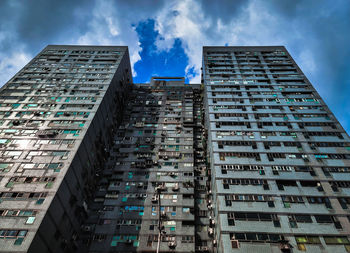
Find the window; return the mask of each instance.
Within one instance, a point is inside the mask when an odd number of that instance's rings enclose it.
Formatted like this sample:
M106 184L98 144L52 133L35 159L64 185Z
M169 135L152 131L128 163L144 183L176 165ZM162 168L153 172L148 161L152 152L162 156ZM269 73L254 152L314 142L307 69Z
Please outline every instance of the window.
M28 217L25 224L33 224L36 218L34 217Z
M194 241L194 236L182 236L182 238L181 242L184 243L193 243Z
M27 230L0 230L0 238L11 239L11 238L22 237L22 238L26 236L27 232Z
M272 166L272 170L274 171L283 172L288 172L292 171L293 167L289 166Z
M324 172L339 173L350 173L350 168L348 167L328 167L326 168L322 168Z
M262 184L266 185L267 184L267 180L255 179L223 179L222 182L225 186L226 184L231 185L264 185Z
M3 200L10 199L17 199L15 198L22 199L34 199L43 198L47 196L47 192L0 192L0 198L5 199Z
M231 219L232 219L244 221L269 221L278 220L278 216L276 214L262 213L247 213L239 212L235 212L233 213L227 213L229 221Z
M311 204L319 204L330 203L329 199L326 197L307 197L308 202Z
M234 238L239 241L257 241L271 243L275 243L280 241L281 239L281 235L277 234L267 234L263 233L259 234L253 233L233 233L235 234L230 234L230 238Z
M258 161L260 161L261 160L260 155L259 153L247 153L229 152L221 152L219 153L220 159L224 161L226 157L233 158L245 158L254 159Z
M350 205L350 198L348 197L339 197L338 200L343 209L348 209L348 206L346 205Z
M257 165L234 165L228 164L226 165L221 165L221 169L225 170L240 171L238 170L247 171L258 171L266 169L263 167L265 166Z
M12 168L13 164L11 163L0 163L0 172L7 172Z
M107 235L105 234L94 234L93 239L95 241L100 241L98 242L104 241L107 237Z
M321 244L321 242L318 236L297 236L295 237L297 244L301 243L299 244Z
M337 237L331 236L324 236L325 243L328 245L341 244L350 244L350 242L348 238L344 236L335 236Z
M230 206L232 205L232 201L236 201L253 202L273 202L273 197L269 195L240 195L236 194L238 195L225 195L225 198L226 206Z
M299 196L292 196L282 195L281 197L283 202L298 203L304 203L303 197Z
M304 214L292 214L288 215L289 222L292 224L293 222L304 223L312 223L312 220L310 215Z
M315 218L318 223L333 223L334 221L334 220L333 216L327 215L315 215Z

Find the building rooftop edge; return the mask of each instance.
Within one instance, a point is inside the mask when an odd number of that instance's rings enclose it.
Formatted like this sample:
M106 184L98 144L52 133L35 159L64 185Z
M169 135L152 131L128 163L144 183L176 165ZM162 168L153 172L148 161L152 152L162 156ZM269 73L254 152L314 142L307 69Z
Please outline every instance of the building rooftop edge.
M43 49L52 48L60 48L64 47L69 48L119 48L128 49L128 46L106 45L65 45L53 44L49 44Z
M203 46L203 51L207 49L254 49L265 49L280 48L285 49L285 46L281 45L278 45L274 46Z

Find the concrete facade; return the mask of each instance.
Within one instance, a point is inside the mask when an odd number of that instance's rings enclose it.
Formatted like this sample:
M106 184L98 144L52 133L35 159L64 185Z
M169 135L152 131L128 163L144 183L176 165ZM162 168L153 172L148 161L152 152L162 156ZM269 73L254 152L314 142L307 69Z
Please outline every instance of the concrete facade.
M159 248L161 252L194 252L199 249L203 252L209 251L211 240L206 232L209 225L206 208L205 196L205 169L200 169L204 166L202 140L201 94L200 85L189 85L184 83L184 78L158 77L153 79L147 84L134 84L133 91L125 112L123 122L114 139L115 144L111 151L109 159L99 181L99 186L92 203L88 221L85 242L90 245L89 253L104 252L155 252L160 238ZM161 237L158 238L161 227Z
M214 213L217 224L214 230L218 252L282 252L329 252L349 252L349 236L350 232L349 215L350 160L349 137L316 91L284 47L280 46L273 47L203 47L203 75L209 162L212 173L212 186Z
M95 189L95 175L104 165L107 151L111 143L110 138L117 129L129 87L132 80L130 64L127 47L61 46L48 46L2 87L0 95L1 111L1 151L0 213L0 252L86 252L77 239L81 233L81 226L87 215L86 201Z

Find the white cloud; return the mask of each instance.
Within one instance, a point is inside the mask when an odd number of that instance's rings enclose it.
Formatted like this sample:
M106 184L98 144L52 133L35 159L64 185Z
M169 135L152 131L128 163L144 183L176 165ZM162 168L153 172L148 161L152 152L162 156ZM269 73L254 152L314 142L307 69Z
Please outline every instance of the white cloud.
M134 64L141 59L139 53L141 49L137 33L133 27L132 28L131 20L125 18L126 13L121 13L115 2L111 0L96 1L92 14L92 18L88 25L89 30L77 39L76 44L99 45L127 45L129 48L130 59L132 67L133 68ZM136 71L133 69L133 75L136 76Z
M70 43L76 44L117 45L128 45L132 67L139 61L141 48L137 32L135 30L135 25L150 18L156 21L156 30L160 33L155 43L159 52L168 51L172 48L176 39L180 39L185 53L188 57L188 65L185 70L187 76L191 82L200 82L200 70L202 62L202 45L217 45L222 46L226 44L233 45L265 45L288 44L293 49L297 49L298 54L294 55L301 64L305 72L309 73L316 70L313 57L314 52L308 49L303 49L300 42L303 38L298 33L300 27L288 19L275 15L271 9L259 1L254 0L228 6L236 9L221 11L217 9L208 7L205 2L191 0L177 1L173 0L165 1L156 5L146 1L141 3L130 0L130 2L107 0L96 1L91 11L91 17L87 25L87 29L76 38L66 39ZM222 9L226 6L217 5ZM5 39L0 33L0 38ZM134 77L136 73L133 67Z
M174 1L170 3L161 10L159 12L156 18L156 28L160 35L157 40L156 43L158 50L169 50L172 46L175 39L181 39L185 53L188 57L189 61L188 65L185 70L190 81L196 83L200 82L200 72L202 52L202 46L206 36L205 31L210 25L210 20L204 16L199 4L196 1L186 0L184 1ZM194 76L188 74L190 69L193 69L195 74ZM177 15L173 15L175 11Z
M5 55L0 53L0 88L22 68L29 62L32 57L32 56L22 51L16 51L9 55Z
M184 48L184 52L188 57L189 61L185 71L191 83L200 82L200 70L202 63L202 46L224 46L227 42L230 46L241 45L285 45L299 54L293 55L302 66L305 72L312 73L316 71L313 53L300 42L302 38L299 33L300 24L296 22L290 22L290 19L275 15L272 10L260 2L255 0L251 1L246 5L236 5L238 9L228 13L235 13L235 15L224 17L219 15L215 12L211 13L210 9L205 11L199 1L189 0L183 1L168 1L166 6L159 11L156 17L156 29L159 33L156 43L158 51L169 51L173 46L175 39L180 39ZM194 70L194 75L189 74L190 70ZM175 11L176 15L172 15Z
M200 81L200 71L203 45L253 45L270 45L283 44L288 46L296 60L302 64L303 70L307 73L313 73L317 71L315 64L316 49L309 45L308 35L310 38L315 31L308 21L316 21L318 17L321 22L328 24L327 19L336 17L335 13L339 12L344 15L348 9L330 4L330 11L325 2L317 7L313 6L315 0L307 3L293 3L276 1L240 0L223 0L219 2L208 0L197 1L193 0L185 0L181 1L173 0L156 1L148 0L139 1L135 0L94 0L92 6L86 5L93 8L79 10L75 9L79 4L73 5L72 13L78 17L77 21L89 23L87 25L78 23L76 27L66 27L67 31L74 30L77 37L64 36L65 30L58 31L61 35L60 43L119 45L128 45L132 66L140 59L140 54L141 49L138 36L134 26L140 22L149 19L156 19L156 29L159 33L156 43L158 51L168 51L173 47L175 39L180 39L189 60L186 72L193 69L195 74L194 78L189 76L192 83ZM5 40L20 44L19 38L12 38L20 29L15 28L20 25L19 19L22 15L19 10L28 10L34 6L12 2L7 8L11 13L11 19L4 18L0 28L7 31L8 35L0 31L0 44ZM4 51L4 55L11 55L14 49L10 49L10 53ZM312 15L306 15L311 7L313 11ZM41 30L39 26L32 30ZM31 15L24 15L29 19ZM57 20L64 17L57 16Z

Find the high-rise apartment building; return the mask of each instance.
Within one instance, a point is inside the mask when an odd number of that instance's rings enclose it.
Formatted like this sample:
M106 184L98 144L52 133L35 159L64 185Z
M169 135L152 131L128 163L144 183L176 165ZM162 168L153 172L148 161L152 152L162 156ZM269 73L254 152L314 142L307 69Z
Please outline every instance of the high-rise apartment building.
M218 252L291 252L290 247L295 252L350 252L350 219L348 207L350 203L350 138L284 47L203 47L203 71L207 135L208 139L208 155L212 176L212 187L214 214L217 223L214 231Z
M205 199L205 187L206 177L204 167L202 140L202 129L200 84L190 85L184 83L184 78L152 78L151 83L141 84L135 84L125 111L123 121L114 139L115 144L111 151L107 165L99 178L99 182L95 196L91 204L91 211L85 227L86 233L83 240L90 245L89 253L105 252L156 252L157 248L162 252L196 252L195 237L200 238L205 246L196 245L202 249L212 242L206 231L209 224ZM196 179L196 176L202 176L201 180ZM201 229L205 228L204 235Z
M0 91L0 252L48 252L52 253L83 252L97 253L108 252L270 252L350 252L350 141L349 137L284 47L203 47L203 84L185 84L184 78L166 77L153 77L149 83L133 84L127 47L97 46L48 46L18 73Z
M1 88L0 99L0 252L75 252L84 248L76 238L80 235L81 225L87 214L87 199L94 193L95 177L103 165L113 136L122 117L123 107L132 78L127 47L61 46L48 46L11 79L6 85Z

